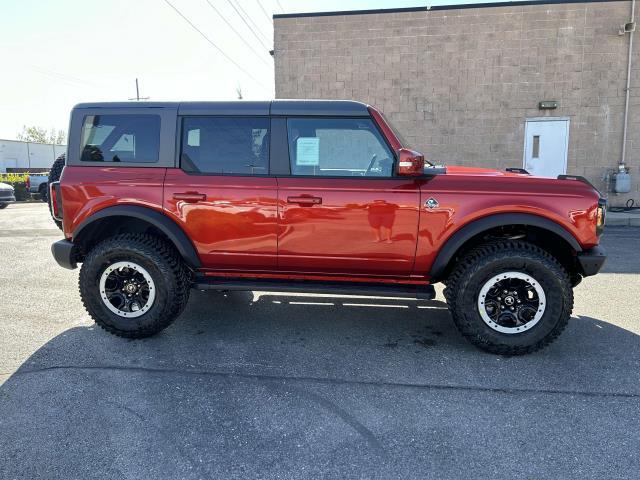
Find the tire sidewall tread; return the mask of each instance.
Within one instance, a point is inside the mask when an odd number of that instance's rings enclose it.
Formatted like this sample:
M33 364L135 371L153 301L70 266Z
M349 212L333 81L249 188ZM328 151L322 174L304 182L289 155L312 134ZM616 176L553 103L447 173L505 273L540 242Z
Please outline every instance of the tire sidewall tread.
M158 237L145 234L124 233L104 240L92 248L88 253L80 270L79 289L82 301L89 314L100 327L115 335L127 338L142 338L154 335L170 325L183 311L189 298L190 286L189 272L174 248ZM120 317L108 309L101 298L98 285L100 276L108 264L124 260L134 261L147 270L153 278L156 289L156 297L149 311L139 317L131 318Z
M471 250L459 262L447 280L445 291L445 296L455 324L462 334L472 343L482 349L493 353L505 355L519 355L534 352L546 346L556 339L566 327L573 308L573 293L569 276L557 260L547 252L536 246L525 241L500 241L481 245ZM506 334L491 329L481 318L477 308L477 296L482 285L494 275L509 270L525 272L529 274L539 282L543 289L547 298L545 311L539 322L529 330L515 334Z
M59 181L66 162L66 154L61 154L54 162L49 173L47 184L47 192L49 191L50 184L54 182ZM61 231L63 229L62 222L53 218L53 211L50 197L47 193L47 196L46 202L47 202L50 214L54 222Z

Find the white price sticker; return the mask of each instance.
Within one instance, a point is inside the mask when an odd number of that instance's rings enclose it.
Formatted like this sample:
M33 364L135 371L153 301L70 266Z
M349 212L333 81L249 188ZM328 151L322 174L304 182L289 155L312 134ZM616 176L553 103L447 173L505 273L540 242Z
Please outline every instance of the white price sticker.
M319 138L315 137L299 137L296 142L296 164L300 166L319 166Z

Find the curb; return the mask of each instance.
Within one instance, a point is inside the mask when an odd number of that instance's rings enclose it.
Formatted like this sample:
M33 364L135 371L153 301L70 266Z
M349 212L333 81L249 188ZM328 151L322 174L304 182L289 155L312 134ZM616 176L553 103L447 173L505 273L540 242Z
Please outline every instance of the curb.
M635 227L640 227L640 217L637 218L631 217L613 218L609 215L607 215L606 222L606 226L612 226Z

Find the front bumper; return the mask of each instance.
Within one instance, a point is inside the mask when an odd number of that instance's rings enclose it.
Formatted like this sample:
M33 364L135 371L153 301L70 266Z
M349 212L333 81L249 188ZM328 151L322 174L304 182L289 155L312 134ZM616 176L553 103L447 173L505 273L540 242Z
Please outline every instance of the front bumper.
M577 259L581 267L583 276L591 276L598 273L606 261L606 253L603 247L599 246L596 246L588 250L578 253Z
M13 191L12 191L2 190L4 191L0 191L0 203L12 203L16 201L15 195Z
M77 268L77 264L75 259L74 244L68 240L60 240L52 244L51 249L54 258L59 265L65 268L69 269L73 269Z

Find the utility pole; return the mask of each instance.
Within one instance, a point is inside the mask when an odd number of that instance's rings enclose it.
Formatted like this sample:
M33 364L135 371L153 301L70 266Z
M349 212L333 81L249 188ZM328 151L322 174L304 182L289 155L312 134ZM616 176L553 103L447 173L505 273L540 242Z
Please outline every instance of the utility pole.
M151 97L140 97L139 89L138 78L135 79L136 91L136 97L134 98L129 98L129 100L134 100L138 101L143 100L147 100Z

